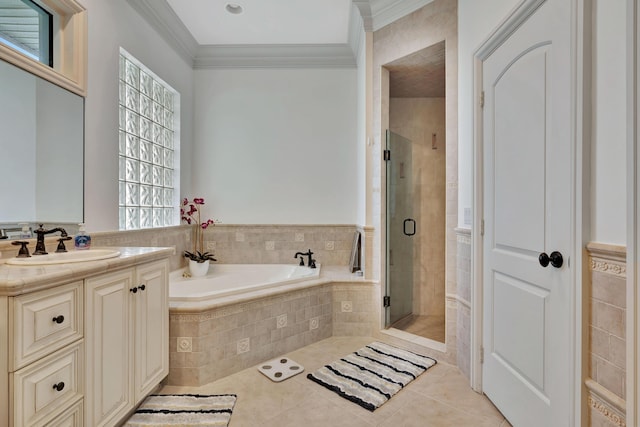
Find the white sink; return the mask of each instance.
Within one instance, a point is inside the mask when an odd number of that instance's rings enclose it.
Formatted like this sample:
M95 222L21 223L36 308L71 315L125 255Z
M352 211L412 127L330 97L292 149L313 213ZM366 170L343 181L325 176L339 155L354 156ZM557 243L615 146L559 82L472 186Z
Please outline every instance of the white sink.
M63 253L50 253L46 255L33 255L27 258L12 258L7 260L6 264L27 266L36 265L48 265L55 264L76 263L81 262L94 261L116 257L120 255L119 251L111 249L90 249L88 250L74 250Z

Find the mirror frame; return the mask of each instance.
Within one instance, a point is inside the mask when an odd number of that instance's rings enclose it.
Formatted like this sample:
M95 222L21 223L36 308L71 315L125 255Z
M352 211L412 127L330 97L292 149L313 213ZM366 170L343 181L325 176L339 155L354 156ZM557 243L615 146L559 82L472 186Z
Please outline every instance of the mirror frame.
M53 10L60 22L54 29L54 67L52 68L33 59L4 44L0 44L0 58L33 74L49 81L80 96L86 97L87 67L87 10L75 0L42 0L42 4Z

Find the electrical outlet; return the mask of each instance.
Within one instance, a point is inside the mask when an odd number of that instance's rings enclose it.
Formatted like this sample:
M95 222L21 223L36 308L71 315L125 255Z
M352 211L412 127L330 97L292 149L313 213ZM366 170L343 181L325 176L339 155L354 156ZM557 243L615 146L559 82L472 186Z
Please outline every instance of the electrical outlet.
M353 310L352 302L350 301L341 301L341 311L344 312L352 312Z

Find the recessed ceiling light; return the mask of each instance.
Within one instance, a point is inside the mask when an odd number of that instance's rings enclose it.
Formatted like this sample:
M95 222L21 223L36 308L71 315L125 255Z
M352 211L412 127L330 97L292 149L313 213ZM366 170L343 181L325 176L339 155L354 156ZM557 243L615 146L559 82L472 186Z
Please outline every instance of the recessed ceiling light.
M243 11L243 9L241 5L233 3L228 3L225 7L226 11L232 14L241 14Z

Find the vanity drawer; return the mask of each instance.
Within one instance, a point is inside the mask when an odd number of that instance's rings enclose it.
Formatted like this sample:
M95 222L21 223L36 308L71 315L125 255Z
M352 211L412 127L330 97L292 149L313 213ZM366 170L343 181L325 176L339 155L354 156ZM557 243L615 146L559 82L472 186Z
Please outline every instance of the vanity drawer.
M80 400L72 406L59 415L54 419L44 424L48 427L82 427L84 424L83 405L84 401Z
M83 311L82 307L83 299L83 282L79 281L52 289L19 296L13 299L11 319L13 323L11 328L12 334L9 341L13 343L13 357L10 361L10 371L14 371L81 338L83 334Z
M83 399L84 385L83 340L58 351L10 375L10 385L13 389L11 406L12 410L13 426L35 426L49 424L53 418L59 419L72 405Z

